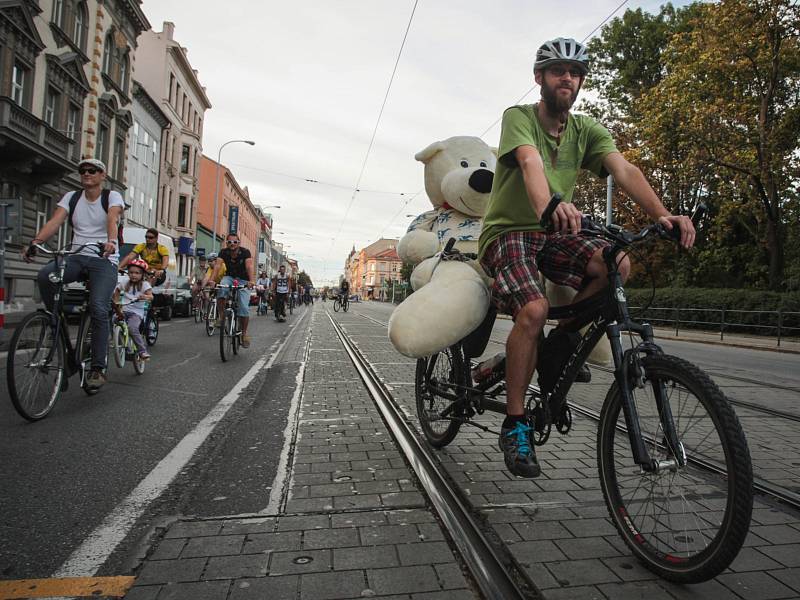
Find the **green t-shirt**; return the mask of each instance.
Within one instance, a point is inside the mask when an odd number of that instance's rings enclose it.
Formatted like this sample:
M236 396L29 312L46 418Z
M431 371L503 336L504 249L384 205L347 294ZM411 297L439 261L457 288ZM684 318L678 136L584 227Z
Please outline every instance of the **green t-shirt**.
M490 198L479 241L479 254L482 255L491 242L502 233L522 231L542 231L541 227L528 198L522 174L513 151L524 144L535 147L543 158L545 175L552 193L561 193L564 201L571 202L579 170L586 169L601 177L608 175L603 166L603 159L610 153L618 151L608 130L588 116L570 113L558 149L555 169L551 160L556 150L556 138L544 131L536 115L536 105L522 105L508 108L503 115L497 165Z

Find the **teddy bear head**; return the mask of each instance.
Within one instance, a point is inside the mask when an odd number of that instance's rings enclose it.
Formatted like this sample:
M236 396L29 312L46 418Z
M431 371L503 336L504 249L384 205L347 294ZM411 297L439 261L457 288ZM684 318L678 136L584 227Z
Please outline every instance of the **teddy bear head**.
M491 148L480 138L468 136L455 136L442 141L435 142L415 155L415 159L425 164L424 176L426 193L435 208L450 207L472 217L483 217L487 207L496 165L496 149Z

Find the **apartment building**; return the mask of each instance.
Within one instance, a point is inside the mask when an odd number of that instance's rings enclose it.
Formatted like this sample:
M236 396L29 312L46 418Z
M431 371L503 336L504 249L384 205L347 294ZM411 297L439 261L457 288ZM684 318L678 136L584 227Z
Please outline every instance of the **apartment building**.
M364 299L386 299L387 290L392 281L401 282L401 275L402 261L397 254L396 249L399 239L381 238L357 252L354 246L345 262L345 276L350 283L350 289Z
M156 228L176 240L179 272L184 275L191 272L194 262L200 159L202 152L202 139L205 111L212 107L195 69L189 63L187 50L174 39L174 23L164 22L161 32L147 31L140 36L137 56L140 72L137 78L146 92L157 102L169 122L160 138L161 158L156 218Z
M18 259L19 246L28 241L52 214L57 203L65 193L78 189L77 162L84 157L97 157L107 164L108 186L124 194L126 185L127 135L133 122L131 89L138 35L150 27L138 0L102 2L95 0L7 0L0 3L0 197L20 203L20 218L6 240L5 284L9 312L26 309L39 299L34 278L44 259L29 265ZM68 241L69 228L67 223L51 245L62 245Z

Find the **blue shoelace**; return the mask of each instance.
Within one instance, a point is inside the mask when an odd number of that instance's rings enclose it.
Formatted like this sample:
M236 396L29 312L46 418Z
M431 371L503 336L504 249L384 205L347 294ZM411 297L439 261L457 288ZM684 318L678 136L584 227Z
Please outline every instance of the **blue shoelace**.
M517 453L522 456L528 456L531 452L531 448L528 441L529 437L527 433L531 431L531 427L527 426L520 422L518 422L514 428L505 435L508 437L516 436Z

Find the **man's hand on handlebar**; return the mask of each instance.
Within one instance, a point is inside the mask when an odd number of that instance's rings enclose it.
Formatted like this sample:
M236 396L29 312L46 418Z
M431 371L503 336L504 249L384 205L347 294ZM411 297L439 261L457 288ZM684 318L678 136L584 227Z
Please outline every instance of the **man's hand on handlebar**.
M689 216L681 215L675 216L671 215L659 217L658 222L668 231L672 232L675 227L679 227L680 235L674 232L673 236L680 244L683 248L688 249L692 247L695 241L696 231L692 220Z
M552 232L569 233L576 235L581 231L581 223L582 213L572 203L560 202L551 213L550 220Z

